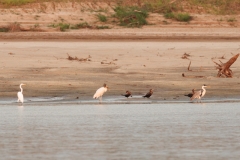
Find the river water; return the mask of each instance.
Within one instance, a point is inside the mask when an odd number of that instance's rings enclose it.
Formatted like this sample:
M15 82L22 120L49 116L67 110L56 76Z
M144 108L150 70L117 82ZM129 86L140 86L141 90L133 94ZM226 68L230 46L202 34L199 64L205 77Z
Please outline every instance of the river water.
M84 105L72 104L49 104L45 103L44 105L30 104L23 106L17 106L17 104L5 105L0 105L0 151L1 159L28 160L39 159L50 160L101 159L182 159L186 160L207 159L234 159L238 160L240 156L240 103L177 103L155 104L88 104Z

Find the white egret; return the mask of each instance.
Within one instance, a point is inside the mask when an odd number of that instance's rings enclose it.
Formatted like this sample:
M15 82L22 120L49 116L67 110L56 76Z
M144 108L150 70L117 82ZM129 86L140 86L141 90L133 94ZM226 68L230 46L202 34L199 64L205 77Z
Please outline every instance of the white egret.
M201 98L206 94L206 90L205 87L209 87L208 86L204 84L202 87L202 89L198 91L195 91L193 95L190 100L199 99L201 103Z
M21 82L20 87L21 91L17 93L18 98L18 102L19 102L23 103L24 101L23 92L22 85L27 85L22 83Z
M103 86L104 87L99 88L96 92L93 97L94 99L98 99L99 98L100 103L102 101L102 97L105 92L107 91L108 87L105 83Z

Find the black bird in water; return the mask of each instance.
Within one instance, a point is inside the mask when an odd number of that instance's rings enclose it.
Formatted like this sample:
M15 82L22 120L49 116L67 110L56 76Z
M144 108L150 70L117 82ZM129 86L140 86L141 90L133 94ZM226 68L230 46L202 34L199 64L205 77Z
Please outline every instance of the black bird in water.
M190 93L183 96L191 97L190 98L194 95L195 91L196 90L192 89L192 93Z
M153 93L153 89L150 89L148 93L144 96L142 97L146 98L145 97L149 98Z
M122 96L124 96L128 98L130 95L132 98L132 95L130 91L126 91L126 94L122 94Z

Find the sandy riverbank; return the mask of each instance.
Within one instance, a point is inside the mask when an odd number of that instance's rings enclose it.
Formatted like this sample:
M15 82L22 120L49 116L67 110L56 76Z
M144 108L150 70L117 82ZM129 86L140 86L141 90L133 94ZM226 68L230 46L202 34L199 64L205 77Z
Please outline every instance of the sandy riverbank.
M96 40L100 41L101 40L105 40L109 41L110 40L183 40L181 39L190 40L240 40L240 28L196 28L188 27L176 28L168 27L170 28L154 27L149 26L142 28L123 28L119 29L99 30L84 29L76 31L60 32L20 32L0 33L0 40L59 40Z
M234 78L216 78L217 72L211 59L218 61L219 59L224 62L231 58L232 54L236 54L240 52L240 46L239 41L231 41L227 40L217 41L199 41L185 40L165 41L161 40L135 41L69 41L0 41L1 52L0 67L0 86L1 90L0 95L2 98L7 97L14 98L19 88L19 83L27 83L24 87L24 97L63 97L66 99L75 99L77 98L87 100L92 100L92 96L97 88L101 87L103 83L107 83L110 89L105 96L118 96L128 90L132 91L133 95L138 96L144 95L150 88L155 89L152 100L172 100L187 99L183 95L190 92L192 88L199 89L202 84L208 84L212 88L208 88L206 98L239 98L240 82L240 74L239 70L240 66L239 60L236 61L232 67L234 74ZM67 59L67 53L71 56L81 58L89 58L90 61L71 61ZM181 58L184 53L190 54L189 60ZM188 64L191 59L191 71L187 70ZM183 72L187 77L182 77ZM225 59L220 59L223 55Z

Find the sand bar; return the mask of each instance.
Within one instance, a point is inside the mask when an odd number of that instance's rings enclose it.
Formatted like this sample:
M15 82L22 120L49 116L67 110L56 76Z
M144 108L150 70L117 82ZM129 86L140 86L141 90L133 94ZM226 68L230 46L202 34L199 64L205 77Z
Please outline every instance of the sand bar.
M230 40L212 41L197 41L185 40L165 41L161 40L135 41L123 41L119 40L111 41L85 41L81 40L69 41L6 41L0 41L1 54L0 65L0 93L2 98L6 97L14 98L19 90L19 84L24 83L28 84L24 88L24 97L64 97L64 99L73 99L92 100L92 97L97 88L101 87L103 83L107 83L110 89L104 96L119 96L129 90L138 98L145 94L150 88L154 88L154 93L151 99L160 101L163 100L189 100L183 95L190 92L192 88L199 89L202 84L208 84L212 88L208 88L206 98L239 98L240 80L239 81L240 73L239 71L240 65L239 59L231 67L234 73L234 78L216 78L217 70L215 70L212 60L225 62L235 54L240 53L240 46L239 41ZM67 59L68 55L75 57L82 58L88 58L90 61L71 61ZM184 53L190 54L189 59L183 59L181 58ZM187 68L191 59L191 72ZM183 72L187 77L182 77Z

